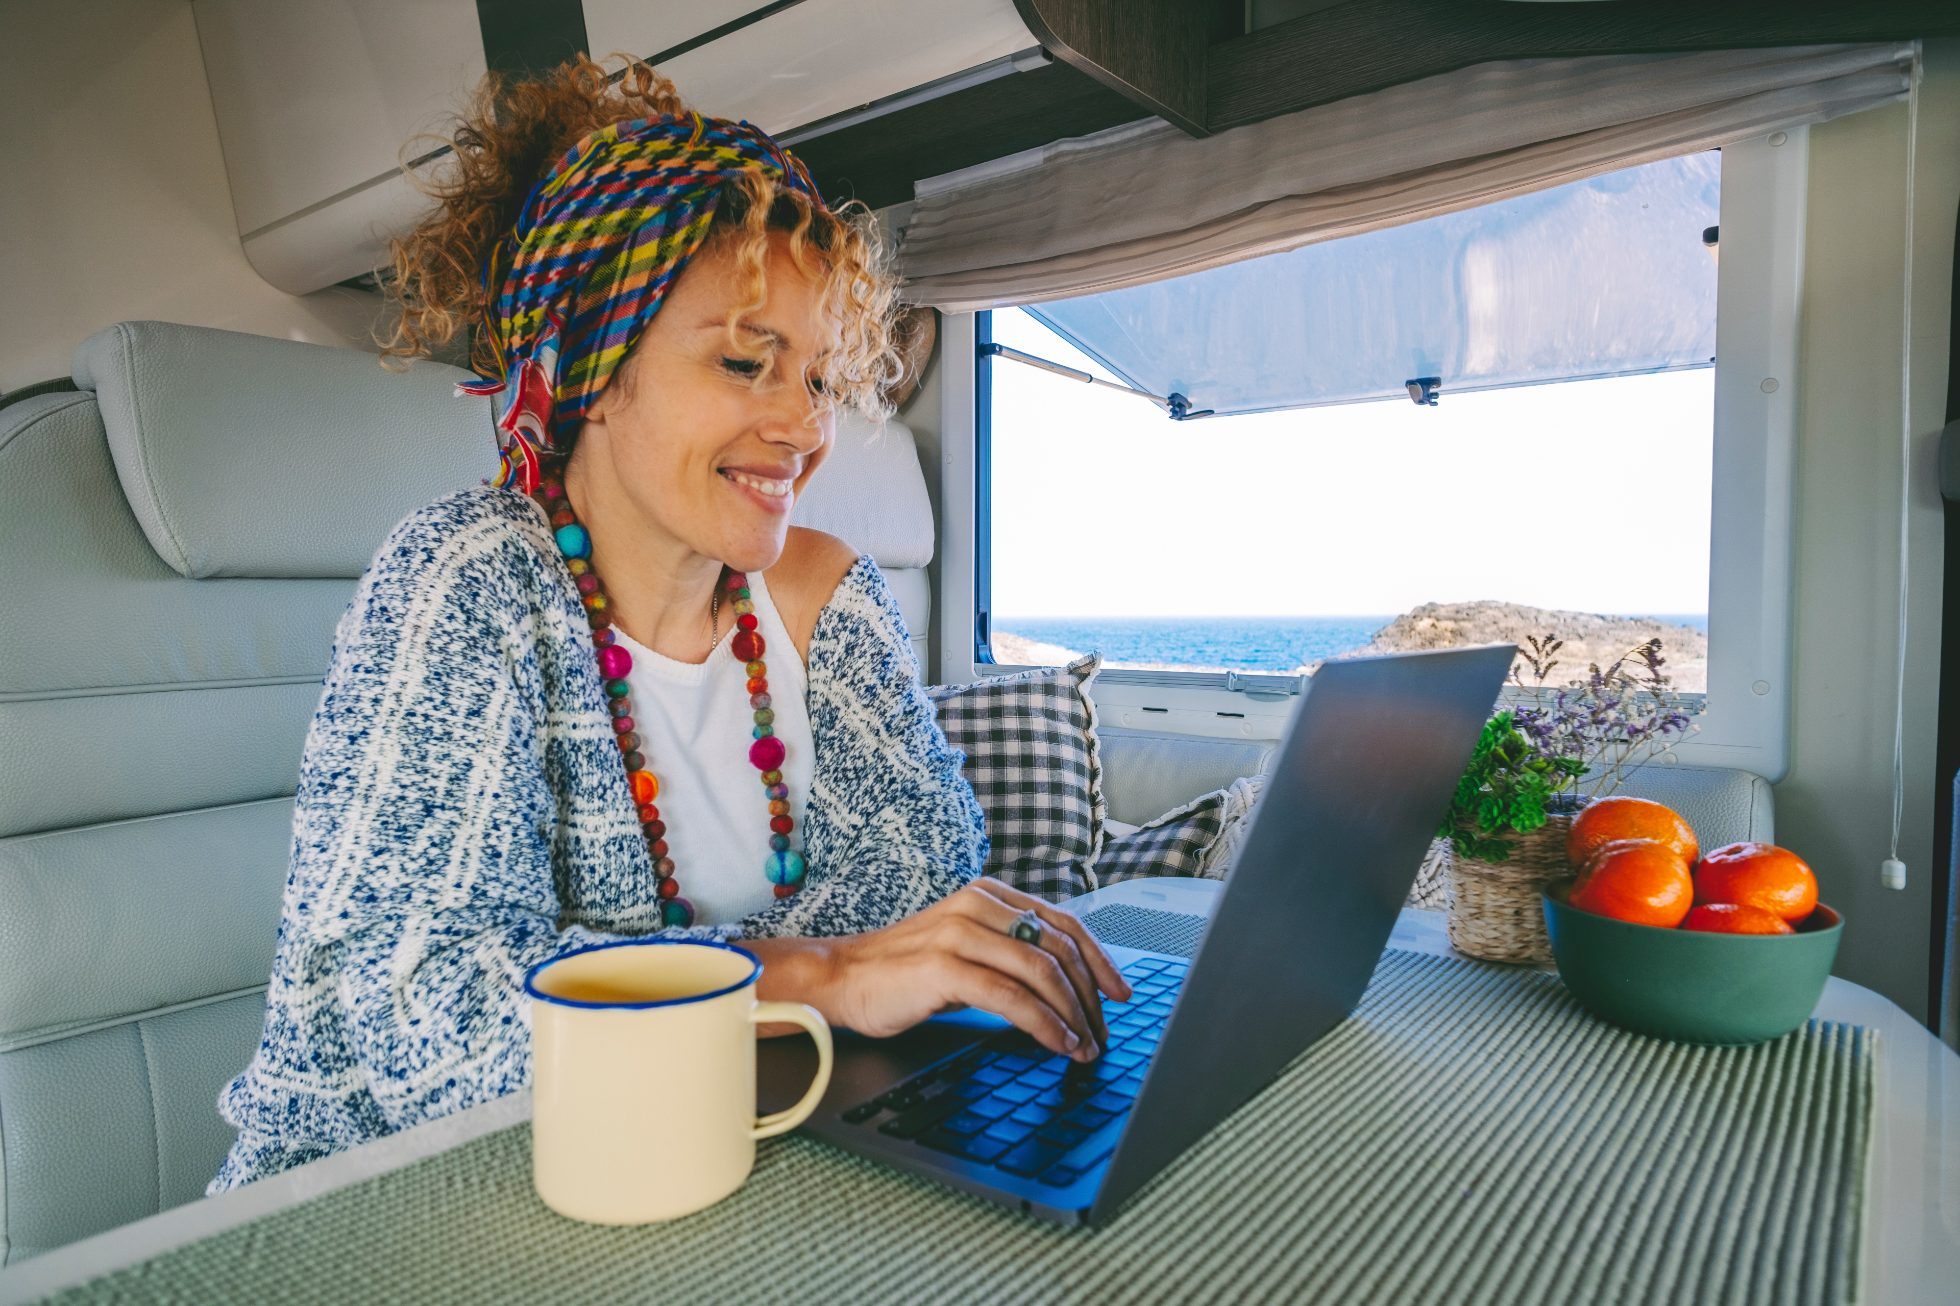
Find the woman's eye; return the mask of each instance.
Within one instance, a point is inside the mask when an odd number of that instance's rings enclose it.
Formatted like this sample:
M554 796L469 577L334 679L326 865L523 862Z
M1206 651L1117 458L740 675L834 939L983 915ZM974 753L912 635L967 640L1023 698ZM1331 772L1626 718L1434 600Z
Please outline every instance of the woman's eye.
M763 365L760 360L742 358L725 355L721 360L722 367L732 374L751 380L758 378L762 373Z
M807 381L812 394L821 397L829 397L829 387L822 376L812 374Z

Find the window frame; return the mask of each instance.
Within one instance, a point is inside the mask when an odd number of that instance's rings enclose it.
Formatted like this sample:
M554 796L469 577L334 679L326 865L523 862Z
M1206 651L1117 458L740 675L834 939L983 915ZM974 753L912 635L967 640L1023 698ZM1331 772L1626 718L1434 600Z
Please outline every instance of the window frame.
M1727 146L1722 152L1710 550L1708 695L1695 734L1672 751L1680 764L1741 768L1778 781L1788 768L1793 479L1803 247L1808 166L1808 132L1798 127ZM941 452L947 516L938 568L940 680L963 681L1025 669L993 661L988 643L991 614L991 358L986 353L990 314L947 315L942 324ZM1099 673L1094 691L1101 719L1108 725L1213 737L1275 739L1283 732L1305 676L1138 671L1111 668Z

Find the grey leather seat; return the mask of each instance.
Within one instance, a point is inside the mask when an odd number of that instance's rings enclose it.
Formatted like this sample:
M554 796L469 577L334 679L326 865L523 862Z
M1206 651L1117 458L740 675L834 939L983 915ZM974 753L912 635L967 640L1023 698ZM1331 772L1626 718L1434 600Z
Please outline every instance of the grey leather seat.
M452 397L457 370L430 364L391 374L366 354L163 323L124 323L89 338L73 358L78 393L40 395L0 409L0 1124L0 1263L7 1263L199 1196L231 1143L215 1095L256 1049L290 844L291 793L337 619L369 557L396 520L424 502L479 481L496 466L488 401Z

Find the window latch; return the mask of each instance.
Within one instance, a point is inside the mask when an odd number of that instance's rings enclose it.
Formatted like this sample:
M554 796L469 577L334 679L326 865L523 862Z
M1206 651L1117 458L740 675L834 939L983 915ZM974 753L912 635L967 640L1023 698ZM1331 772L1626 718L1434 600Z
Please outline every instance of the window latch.
M1239 693L1258 701L1280 701L1295 695L1300 691L1300 677L1269 675L1248 676L1228 669L1225 673L1225 687L1228 692Z

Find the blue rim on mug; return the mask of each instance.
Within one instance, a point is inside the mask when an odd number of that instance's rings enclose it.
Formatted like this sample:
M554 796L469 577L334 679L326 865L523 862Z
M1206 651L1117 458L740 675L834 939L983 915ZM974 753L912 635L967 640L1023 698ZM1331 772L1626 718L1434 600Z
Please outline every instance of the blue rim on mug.
M756 982L762 970L762 963L753 953L721 941L653 938L622 940L591 945L555 956L530 968L525 975L523 989L532 999L562 1006L590 1010L645 1010L705 1001L728 995ZM627 947L660 947L664 946L688 946L710 948L729 952L748 959L752 966L746 977L725 987L696 995L643 1002L584 1002L538 991L534 980L544 970L561 962L592 952Z

